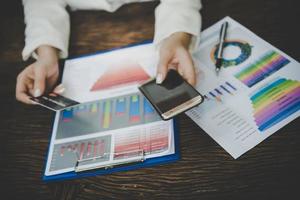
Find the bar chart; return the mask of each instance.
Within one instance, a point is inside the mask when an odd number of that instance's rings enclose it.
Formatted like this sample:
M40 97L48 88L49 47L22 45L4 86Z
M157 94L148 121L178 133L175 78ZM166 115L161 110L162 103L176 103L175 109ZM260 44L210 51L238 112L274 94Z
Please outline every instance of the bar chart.
M81 140L77 141L54 145L54 149L52 157L52 163L51 161L50 171L60 170L66 168L74 168L78 160L88 159L91 158L91 160L85 163L88 164L95 162L103 162L108 161L110 157L111 139L111 135L105 135L107 136L102 136L85 140ZM97 160L93 160L93 158L97 158Z
M227 98L229 96L233 96L237 91L237 87L236 87L231 83L227 81L221 84L217 87L212 90L211 90L204 95L203 96L206 101L213 101L218 103L222 103L226 97Z
M147 99L140 93L133 93L126 95L85 103L67 109L60 112L60 115L57 130L56 141L62 141L54 145L50 170L53 171L74 168L79 160L82 165L86 165L98 163L108 162L112 160L120 160L135 157L141 154L148 155L164 152L169 148L169 127L160 123L161 119ZM88 139L82 139L83 135L89 135L95 133L95 136ZM152 122L159 122L157 124Z
M279 70L290 62L289 60L275 51L271 50L264 54L254 62L251 64L245 67L237 73L234 76L242 82L249 87L251 87L262 80Z
M72 107L65 110L61 111L60 116L60 122L57 129L58 133L55 139L59 139L77 136L77 135L88 134L96 132L104 131L127 127L135 125L143 124L147 122L152 122L161 120L161 119L152 106L144 96L140 93L134 93L126 95L112 98L89 102Z
M284 78L277 78L256 91L250 98L252 102L252 106L254 111L253 115L259 130L263 131L282 121L287 117L296 112L300 110L300 82L286 79Z

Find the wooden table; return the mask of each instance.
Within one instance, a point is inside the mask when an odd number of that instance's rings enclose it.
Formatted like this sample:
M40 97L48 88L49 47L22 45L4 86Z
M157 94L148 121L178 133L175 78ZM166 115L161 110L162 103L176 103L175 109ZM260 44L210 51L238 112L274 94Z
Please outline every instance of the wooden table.
M43 182L41 178L43 173L52 125L54 117L53 113L47 110L36 106L32 107L21 104L15 101L14 93L16 76L31 61L24 63L21 59L21 53L24 43L23 9L21 3L16 0L2 2L0 16L0 76L1 107L0 156L1 162L0 171L1 195L0 199L30 199L34 200L61 199L233 199L294 199L299 196L300 154L300 134L299 119L294 121L241 157L236 161L218 145L200 128L184 115L178 116L178 122L180 133L180 142L181 158L177 163L95 177L50 183ZM203 17L203 29L227 15L237 20L266 40L296 59L300 61L300 54L299 7L296 0L281 1L277 0L226 0L222 1L214 0L203 0L204 7L201 12ZM113 14L97 11L81 11L71 13L72 24L72 32L70 44L70 55L75 56L100 50L109 49L143 41L153 37L154 9L158 2L150 3L126 5Z

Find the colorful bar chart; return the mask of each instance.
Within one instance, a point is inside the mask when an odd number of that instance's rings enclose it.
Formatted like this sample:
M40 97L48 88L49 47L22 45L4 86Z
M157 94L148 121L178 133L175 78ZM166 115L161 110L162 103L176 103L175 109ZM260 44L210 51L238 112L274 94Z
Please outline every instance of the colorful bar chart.
M282 121L287 117L296 112L300 110L300 82L286 79L284 78L278 78L266 85L262 88L255 92L250 98L252 102L252 106L254 111L254 118L259 130L263 131Z
M75 106L65 110L61 111L60 119L61 121L58 126L58 130L57 139L71 137L78 135L87 134L95 132L110 130L151 122L157 121L161 119L152 106L145 98L141 93L134 93L132 94L126 95L112 98L89 102Z
M81 104L62 111L60 113L60 120L58 124L56 139L66 139L67 141L77 136L81 136L111 130L155 122L161 121L161 119L147 99L140 93L134 93L125 95ZM112 135L106 135L90 139L79 139L75 141L55 145L51 164L50 171L75 167L77 160L83 160L83 164L92 164L96 162L101 162L108 161L110 157ZM122 159L137 156L142 152L149 154L165 151L169 145L169 129L160 125L152 126L148 131L141 131L140 129L134 130L114 136L114 159ZM95 160L94 157L101 157ZM225 93L220 90L219 92ZM229 90L231 89L227 86Z
M283 56L278 53L274 51L269 51L261 57L255 62L247 66L237 73L234 76L242 82L249 87L251 87L262 80L269 76L283 67L289 63L290 61Z

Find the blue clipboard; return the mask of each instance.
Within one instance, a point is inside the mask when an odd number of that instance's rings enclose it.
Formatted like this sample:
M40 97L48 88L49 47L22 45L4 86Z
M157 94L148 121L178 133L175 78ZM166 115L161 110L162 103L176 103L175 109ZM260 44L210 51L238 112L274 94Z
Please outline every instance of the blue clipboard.
M131 164L129 163L125 166L120 165L120 166L117 165L111 168L103 169L102 167L101 169L89 170L81 172L74 172L76 171L68 172L56 175L51 175L49 176L43 175L42 179L47 182L56 181L67 180L71 179L87 177L99 175L109 174L117 172L132 170L134 170L140 168L149 167L157 165L170 163L179 160L180 156L179 147L179 132L177 126L176 119L173 120L174 134L174 150L175 148L174 154L147 159L142 162L135 163ZM111 50L100 51L92 54L84 55L79 57L73 58L72 59L80 58L94 55L108 52L119 49L127 48L135 46L143 45L151 43L153 41L144 41L146 42L126 46L124 47L111 49ZM45 163L47 163L47 159L51 150L48 147L48 151ZM45 173L46 168L46 164L45 164L44 171ZM51 138L49 141L49 147L50 147Z
M180 157L179 148L179 132L176 126L176 120L174 120L174 139L175 153L170 155L163 156L154 158L150 158L146 160L143 162L135 163L131 165L130 164L125 166L116 166L112 168L106 169L98 169L89 171L79 172L78 173L74 172L69 172L56 175L48 176L43 175L43 180L47 182L52 181L68 180L70 179L87 177L99 175L110 174L116 172L126 171L130 170L134 170L139 168L150 167L156 165L165 164L177 161Z

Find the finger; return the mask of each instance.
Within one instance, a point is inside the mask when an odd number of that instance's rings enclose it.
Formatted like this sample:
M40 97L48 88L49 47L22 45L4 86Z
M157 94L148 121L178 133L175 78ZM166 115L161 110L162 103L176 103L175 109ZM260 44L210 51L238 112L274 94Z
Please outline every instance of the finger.
M46 74L45 69L41 66L37 64L34 67L34 96L37 97L43 94L45 90L46 84Z
M34 87L33 80L32 82L27 84L28 92L31 96L34 96Z
M36 103L30 99L30 97L25 93L21 93L17 95L17 100L23 103L31 105L36 105Z
M168 52L163 52L162 54L161 52L160 59L158 64L157 73L156 82L157 84L161 84L165 78L168 71L168 64L171 62L172 58L172 54Z
M26 78L22 75L20 76L18 76L16 87L16 98L17 100L26 104L34 104L30 99L30 98L27 93L28 91L28 85L26 85L26 80L25 80Z
M178 69L177 69L179 74L182 76L184 76L184 73L182 67L178 67Z
M183 72L183 76L191 85L195 85L196 83L196 79L195 70L192 58L188 51L186 51L181 54L180 63L180 67Z
M179 61L177 57L176 57L172 59L171 64L174 65L178 65L179 63Z
M55 74L47 78L46 82L47 84L47 90L51 91L54 90L54 86L56 85L58 79L58 75L60 74L56 73ZM62 86L58 86L56 87L60 87Z

